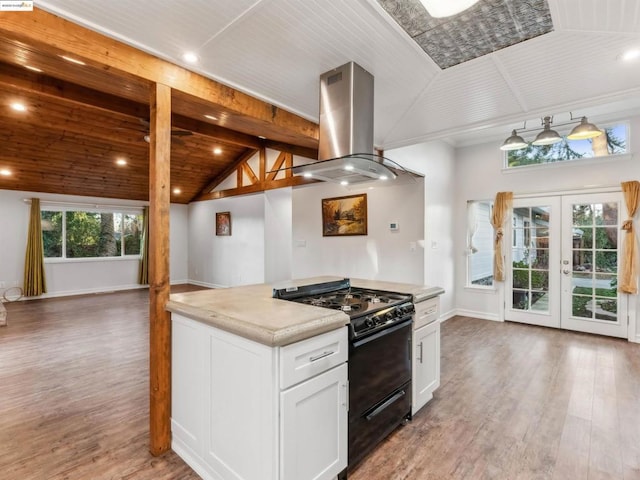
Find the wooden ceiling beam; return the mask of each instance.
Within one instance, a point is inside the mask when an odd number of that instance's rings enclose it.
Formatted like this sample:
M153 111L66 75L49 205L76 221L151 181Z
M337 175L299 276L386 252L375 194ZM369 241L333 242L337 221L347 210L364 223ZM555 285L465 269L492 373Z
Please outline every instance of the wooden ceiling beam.
M262 140L257 137L232 130L216 125L186 117L178 114L172 114L172 124L174 127L194 132L203 135L214 138L224 143L241 146L254 149L259 149L262 145Z
M317 183L317 180L309 179L299 176L293 176L291 177L275 180L259 182L259 183L241 187L213 192L201 196L191 201L201 201L217 199L260 192L273 189Z
M302 137L316 142L318 138L318 126L313 122L244 93L173 64L111 38L85 28L35 7L32 12L3 12L0 24L0 35L15 39L44 50L53 49L75 55L94 65L117 70L153 82L163 83L169 87L220 106L231 115L235 115L249 119L256 125L264 125L265 132L269 127L274 131L282 132L283 137Z
M0 83L5 86L11 86L21 91L34 92L46 96L65 100L69 102L110 112L115 112L132 117L145 119L149 117L149 106L144 104L125 99L111 94L105 93L69 82L57 79L44 75L31 72L25 69L12 66L5 63L0 63Z

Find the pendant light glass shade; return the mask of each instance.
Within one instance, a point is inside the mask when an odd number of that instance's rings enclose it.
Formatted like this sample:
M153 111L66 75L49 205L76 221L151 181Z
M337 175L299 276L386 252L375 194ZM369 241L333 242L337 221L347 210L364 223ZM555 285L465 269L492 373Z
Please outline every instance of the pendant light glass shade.
M469 8L479 1L477 0L420 0L423 5L431 17L436 18L441 18L451 16L459 13Z
M506 139L500 148L501 150L506 151L516 150L524 148L529 144L525 141L522 137L518 135L515 129L512 132L511 136Z
M537 146L554 144L562 141L562 137L554 130L551 130L550 126L551 122L551 117L546 116L543 121L544 127L543 131L538 134L536 138L532 143L532 144Z
M580 124L573 128L567 138L573 140L579 140L593 138L598 136L604 133L593 124L588 122L587 117L582 117Z

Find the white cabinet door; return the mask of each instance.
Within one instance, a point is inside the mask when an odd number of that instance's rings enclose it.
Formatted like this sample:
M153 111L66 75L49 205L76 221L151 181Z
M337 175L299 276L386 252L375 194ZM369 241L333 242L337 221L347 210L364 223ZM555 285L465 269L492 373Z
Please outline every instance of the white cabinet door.
M346 363L299 384L281 393L280 422L281 461L280 480L327 480L332 479L347 466L347 430L348 398L347 365Z
M412 363L413 373L412 396L412 414L414 414L431 399L436 388L438 388L440 383L440 323L436 321L418 329L413 332L413 359Z

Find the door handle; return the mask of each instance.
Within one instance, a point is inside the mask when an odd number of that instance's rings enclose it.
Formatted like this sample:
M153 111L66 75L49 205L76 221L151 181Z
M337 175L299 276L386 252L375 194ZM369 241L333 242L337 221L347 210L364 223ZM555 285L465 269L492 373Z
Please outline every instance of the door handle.
M423 342L420 342L419 347L420 354L419 359L418 359L421 364L423 363Z

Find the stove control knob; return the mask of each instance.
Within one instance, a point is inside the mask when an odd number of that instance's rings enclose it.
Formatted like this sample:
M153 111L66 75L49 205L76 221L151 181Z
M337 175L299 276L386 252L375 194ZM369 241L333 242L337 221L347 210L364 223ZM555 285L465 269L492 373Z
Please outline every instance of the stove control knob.
M367 318L364 323L367 328L370 328L374 326L374 322L371 318Z
M385 319L388 321L390 321L394 319L394 315L393 311L392 311L385 314Z

